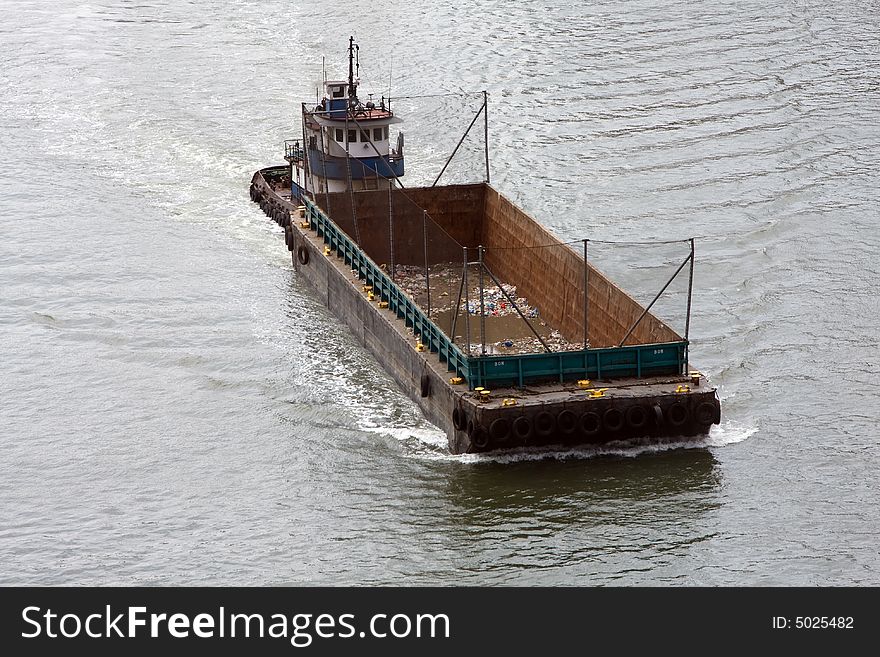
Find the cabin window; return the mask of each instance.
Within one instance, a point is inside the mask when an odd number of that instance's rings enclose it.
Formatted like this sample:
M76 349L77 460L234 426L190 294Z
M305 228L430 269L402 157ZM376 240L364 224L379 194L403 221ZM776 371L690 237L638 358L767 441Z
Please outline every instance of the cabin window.
M384 128L384 138L386 141L389 137L389 127L387 126L385 127Z
M351 143L357 142L357 131L355 130L348 130L348 142Z
M383 140L383 129L381 128L374 128L373 131L373 140L375 141L379 141Z
M335 86L331 88L331 93L333 98L340 98L344 96L344 91L342 86Z
M340 143L344 143L344 133L343 129L337 128L335 131L335 140Z
M370 142L369 132L367 131L361 131L361 142L366 143Z

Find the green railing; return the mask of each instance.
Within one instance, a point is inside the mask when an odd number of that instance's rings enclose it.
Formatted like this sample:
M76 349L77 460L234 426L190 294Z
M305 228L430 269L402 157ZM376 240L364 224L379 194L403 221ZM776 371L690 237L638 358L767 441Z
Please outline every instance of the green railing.
M687 342L679 342L546 353L522 354L507 356L486 356L470 359L476 362L476 385L491 387L499 384L522 386L530 382L555 380L561 382L583 379L610 379L680 374L685 366Z
M331 250L356 272L365 285L372 286L373 294L410 327L427 350L437 354L440 362L447 364L447 370L463 378L470 387L517 386L550 381L564 382L582 379L608 379L682 374L687 365L687 341L560 352L469 357L427 316L421 308L398 287L383 270L364 253L351 239L310 200L304 199L310 226Z
M464 378L472 387L479 384L470 384L473 380L473 359L466 356L389 277L378 265L374 262L310 200L305 199L308 220L312 228L330 249L343 259L366 285L372 286L372 291L377 299L387 302L389 310L395 312L415 334L428 351L438 354L441 363L446 363L448 371Z

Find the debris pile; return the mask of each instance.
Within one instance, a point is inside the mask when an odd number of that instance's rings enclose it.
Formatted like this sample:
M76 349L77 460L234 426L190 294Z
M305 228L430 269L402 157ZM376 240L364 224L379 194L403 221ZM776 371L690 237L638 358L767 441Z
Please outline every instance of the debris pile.
M520 354L545 352L544 347L529 327L530 324L551 351L574 351L583 349L583 343L571 343L557 330L550 327L542 320L538 307L530 305L526 297L518 297L516 286L502 282L500 287L486 275L483 290L483 313L486 332L486 354ZM440 264L429 267L431 318L449 334L457 299L461 298L454 342L465 348L463 311L465 307L471 317L479 318L481 314L479 272L476 266L468 268L468 291L462 290L462 267L454 264ZM426 309L428 305L427 284L424 267L397 265L393 276L397 285L422 308ZM480 355L483 347L479 342L473 343L474 338L479 336L479 328L471 323L471 354ZM529 320L528 324L520 317L519 312Z

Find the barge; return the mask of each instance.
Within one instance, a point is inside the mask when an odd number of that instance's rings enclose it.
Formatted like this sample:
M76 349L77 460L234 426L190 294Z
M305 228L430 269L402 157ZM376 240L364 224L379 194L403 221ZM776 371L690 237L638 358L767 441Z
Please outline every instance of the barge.
M357 94L357 45L349 39L349 79L324 82L325 97L313 106L302 104L302 138L285 142L286 165L267 167L253 174L249 196L281 227L297 274L348 327L431 421L447 433L450 452L459 454L538 446L568 446L583 444L666 442L703 436L720 421L721 409L716 389L689 364L690 282L687 327L683 337L642 306L588 262L588 239L565 244L490 185L487 149L485 182L438 186L404 188L404 143L402 133L391 140L391 127L402 122L391 109L391 99L362 103ZM694 256L692 240L689 254L675 275L688 267L692 283ZM487 133L487 96L483 94L482 112Z

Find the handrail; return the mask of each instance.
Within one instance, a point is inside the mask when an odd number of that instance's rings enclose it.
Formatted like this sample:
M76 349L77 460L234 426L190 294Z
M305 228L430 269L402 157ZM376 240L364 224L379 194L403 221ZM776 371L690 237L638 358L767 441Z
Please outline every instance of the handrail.
M286 159L303 159L304 153L300 140L287 140L284 142L285 156Z
M337 252L368 286L372 286L374 294L381 300L388 303L388 308L404 320L406 325L412 327L414 333L431 353L437 353L441 362L447 362L447 371L452 371L470 383L473 376L472 372L473 364L464 354L432 320L426 316L419 306L406 295L375 262L371 259L337 226L312 201L305 199L308 220L312 228L332 250Z

